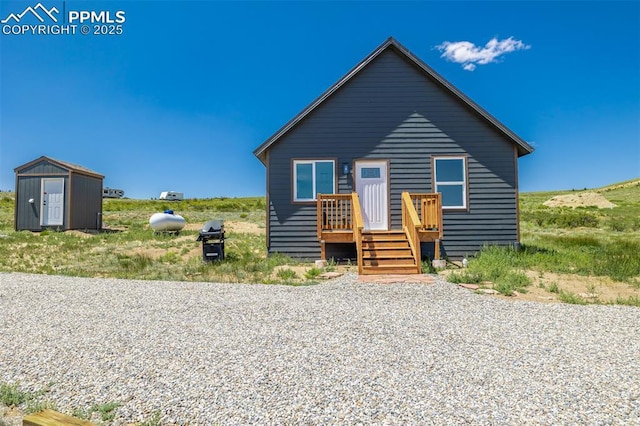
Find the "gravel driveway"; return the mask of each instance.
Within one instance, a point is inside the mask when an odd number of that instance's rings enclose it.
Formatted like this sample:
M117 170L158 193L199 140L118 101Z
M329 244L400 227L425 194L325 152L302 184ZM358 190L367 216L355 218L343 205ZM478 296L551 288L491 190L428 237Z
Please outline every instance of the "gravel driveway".
M19 382L22 388L37 389L53 381L48 397L63 412L109 402L121 403L114 424L147 420L155 410L161 412L163 424L461 424L640 424L640 309L620 306L581 306L507 301L475 294L449 283L388 285L356 283L353 275L307 287L114 280L19 274L0 274L0 382Z

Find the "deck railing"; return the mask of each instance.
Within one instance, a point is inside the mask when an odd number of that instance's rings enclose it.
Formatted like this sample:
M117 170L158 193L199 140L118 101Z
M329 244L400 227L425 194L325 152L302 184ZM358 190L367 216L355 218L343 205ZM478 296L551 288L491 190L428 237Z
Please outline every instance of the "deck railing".
M419 231L422 227L422 225L414 204L413 200L408 192L403 192L401 197L402 215L402 227L407 236L417 267L418 273L421 273L421 249Z
M421 226L421 230L428 231L439 231L439 237L441 240L443 235L442 200L441 193L411 193L409 195L420 220Z
M323 240L323 232L325 238L330 238L329 234L333 233L352 232L351 240L356 244L356 249L359 272L362 273L362 232L364 228L364 224L358 193L354 192L349 194L318 194L317 199L317 233L319 239Z
M322 232L329 231L350 231L353 229L352 198L352 194L318 194L317 199L317 228L318 238L321 238Z

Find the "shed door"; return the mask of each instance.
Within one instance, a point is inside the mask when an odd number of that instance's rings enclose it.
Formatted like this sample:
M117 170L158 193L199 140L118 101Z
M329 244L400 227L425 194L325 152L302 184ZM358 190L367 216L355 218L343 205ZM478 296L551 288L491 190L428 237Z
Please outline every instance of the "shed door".
M43 178L41 186L42 191L41 198L42 202L41 209L41 226L59 226L63 225L64 202L64 178Z
M356 161L355 166L355 173L356 191L359 197L363 216L365 230L388 230L389 205L388 192L388 165L387 161Z

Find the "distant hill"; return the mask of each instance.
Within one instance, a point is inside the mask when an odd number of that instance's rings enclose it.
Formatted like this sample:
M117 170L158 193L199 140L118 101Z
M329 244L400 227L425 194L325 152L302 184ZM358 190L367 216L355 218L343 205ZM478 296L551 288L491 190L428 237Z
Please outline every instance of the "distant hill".
M601 195L617 206L631 206L640 208L640 178L612 184L599 188L572 190L549 191L535 192L524 192L520 193L520 197L521 205L525 208L538 207L552 198L557 196L573 194L576 195L587 193L595 193Z
M614 203L623 202L630 203L628 202L640 203L640 178L631 180L610 185L601 188L595 189L593 191L601 194Z

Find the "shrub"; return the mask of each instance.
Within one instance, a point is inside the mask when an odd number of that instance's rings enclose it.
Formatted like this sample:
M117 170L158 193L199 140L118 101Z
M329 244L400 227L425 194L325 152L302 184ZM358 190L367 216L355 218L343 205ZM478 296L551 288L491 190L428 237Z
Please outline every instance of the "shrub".
M559 300L565 303L572 304L585 305L588 303L586 300L579 296L574 293L570 292L560 291L558 296Z
M492 288L504 295L511 296L515 291L522 292L526 292L526 288L531 282L529 278L523 272L515 271L508 271L500 276L495 278L495 281Z
M587 209L572 210L568 209L553 210L545 209L543 210L526 211L522 213L522 217L523 221L528 221L534 223L540 227L575 228L582 227L595 228L599 226L599 219Z
M126 271L131 272L139 272L143 270L152 264L152 259L147 256L138 254L131 256L118 254L117 258L119 266Z
M293 270L289 268L285 268L278 271L277 274L278 278L287 281L295 279L297 275L296 274Z
M627 298L625 298L618 296L614 304L622 305L640 307L640 297L638 296L630 296Z
M95 404L91 407L90 412L95 412L99 413L102 421L104 422L108 422L112 421L115 417L116 412L117 408L119 408L121 404L113 402L109 403L101 404Z
M466 270L459 272L454 272L449 275L448 280L450 282L458 284L462 283L471 284L477 284L482 282L482 277L479 275Z
M306 271L305 276L306 278L310 280L314 279L320 275L322 271L319 269L315 267L313 267Z
M525 287L530 285L531 281L524 273L518 269L522 262L520 259L523 254L510 247L486 246L473 258L469 262L469 267L460 272L452 273L449 277L450 281L456 283L481 283L485 281L489 281L493 283L493 289L505 295L512 295L514 291L526 292Z
M25 402L31 398L31 393L20 390L16 384L1 383L0 386L0 402L4 405L8 407L14 407L21 404Z

